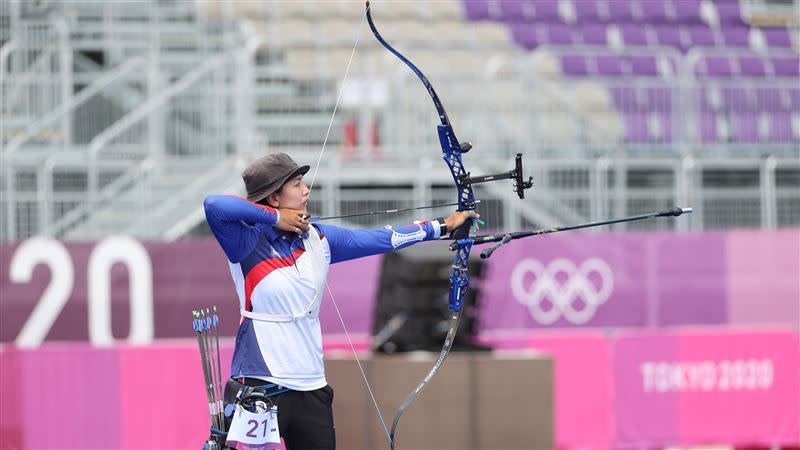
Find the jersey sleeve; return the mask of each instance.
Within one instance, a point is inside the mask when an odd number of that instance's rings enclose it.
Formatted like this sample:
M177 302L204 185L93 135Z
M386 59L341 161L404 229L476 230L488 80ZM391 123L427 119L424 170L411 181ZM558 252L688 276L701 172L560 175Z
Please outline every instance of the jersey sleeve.
M204 207L207 223L231 263L237 263L250 254L255 247L261 234L253 225L259 223L274 225L278 220L279 214L274 208L254 203L239 197L228 195L210 195L205 198Z
M314 224L328 241L331 254L331 263L335 263L373 255L386 253L410 246L416 243L428 240L434 240L439 238L440 228L438 221L432 221L391 229L355 230L324 224Z

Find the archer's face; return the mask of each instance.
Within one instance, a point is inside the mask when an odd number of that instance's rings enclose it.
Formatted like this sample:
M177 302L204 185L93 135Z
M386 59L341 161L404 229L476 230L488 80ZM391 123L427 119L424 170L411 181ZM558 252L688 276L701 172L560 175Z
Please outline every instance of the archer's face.
M269 196L269 204L276 208L286 208L306 211L310 190L303 180L303 175L298 175L285 183L279 191Z

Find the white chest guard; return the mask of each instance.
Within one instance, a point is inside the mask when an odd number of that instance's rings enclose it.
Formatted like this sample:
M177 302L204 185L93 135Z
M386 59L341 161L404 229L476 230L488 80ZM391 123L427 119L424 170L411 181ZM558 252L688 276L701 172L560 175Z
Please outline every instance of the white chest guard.
M325 283L324 268L326 264L326 259L318 232L312 225L303 239L303 242L306 253L311 257L312 276L315 281L316 290L312 299L305 309L295 314L287 315L279 315L251 312L240 308L240 312L243 317L259 321L270 322L293 322L301 318L312 314L318 307L321 302L324 293Z

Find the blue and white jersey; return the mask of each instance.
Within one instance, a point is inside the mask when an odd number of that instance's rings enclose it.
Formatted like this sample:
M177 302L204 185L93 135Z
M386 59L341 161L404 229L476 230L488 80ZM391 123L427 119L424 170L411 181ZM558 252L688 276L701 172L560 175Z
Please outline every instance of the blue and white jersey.
M371 255L386 253L425 240L438 239L440 227L438 222L425 222L395 229L353 230L322 224L313 224L319 240L311 240L306 232L305 240L296 234L284 232L274 227L277 220L277 210L234 196L215 195L206 197L204 204L207 222L226 255L243 315L271 317L301 315L295 319L286 321L259 320L243 316L237 335L230 376L260 378L295 390L308 391L323 387L327 384L324 371L321 331L318 315L319 303L313 304L317 294L321 297L330 264ZM307 249L309 242L319 242L319 248ZM309 313L300 315L310 307Z

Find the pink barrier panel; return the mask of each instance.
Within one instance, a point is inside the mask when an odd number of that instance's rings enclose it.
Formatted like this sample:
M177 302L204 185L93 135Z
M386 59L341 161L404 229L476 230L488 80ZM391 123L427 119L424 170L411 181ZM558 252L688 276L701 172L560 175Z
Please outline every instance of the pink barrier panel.
M800 270L800 230L750 231L686 233L584 233L544 236L504 247L489 260L481 288L477 327L485 333L535 329L594 327L646 327L697 324L800 324L800 287L796 275ZM143 339L179 338L187 336L184 325L191 309L216 304L219 308L221 334L234 337L239 322L238 305L224 254L213 239L186 240L173 243L141 242L130 239L109 238L97 242L67 243L40 238L22 243L0 245L0 342L15 342L37 305L59 306L51 320L36 320L35 333L28 333L27 345L36 345L40 341L89 341L89 328L95 329L94 342L99 341L96 331L110 328L114 339L125 339L133 328L147 330ZM328 279L350 333L369 334L381 268L380 255L333 265ZM328 297L324 299L320 317L324 333L341 333L341 324ZM131 314L130 273L146 274L153 286L137 283L137 314ZM89 324L89 305L102 307L109 301L112 314L93 316ZM100 253L120 259L114 263L88 264ZM43 294L58 278L62 283L47 300ZM145 258L129 257L140 252ZM152 307L153 314L143 314Z
M677 443L679 439L678 420L679 408L677 396L668 396L658 395L653 392L653 377L645 366L651 361L674 361L677 356L677 342L672 334L632 334L609 340L613 353L613 366L608 368L613 372L613 387L615 395L615 407L607 412L614 417L615 447L640 447L649 444L659 447Z
M674 445L730 444L739 446L758 445L800 445L800 416L797 411L800 400L800 375L798 371L798 334L794 331L757 330L753 331L703 331L646 335L628 334L615 339L613 343L616 433L615 447L626 447Z
M765 330L737 331L709 329L704 331L660 332L629 332L616 336L597 333L569 332L509 332L484 335L480 342L506 350L533 348L553 355L555 360L556 444L559 449L653 448L678 445L726 444L740 446L800 446L800 386L798 333L793 330Z
M93 348L84 344L50 344L35 350L18 350L5 345L0 352L0 445L3 450L20 449L99 449L114 448L135 450L140 449L198 449L209 428L208 409L198 350L192 341L182 341L145 347L121 346L108 349ZM233 349L232 341L221 342L222 376L228 377ZM356 345L367 345L357 341Z
M721 332L717 333L685 332L677 335L678 351L678 363L689 364L682 371L684 377L681 383L673 383L670 390L680 394L680 412L679 416L681 442L698 443L710 442L718 436L725 436L729 442L740 445L749 445L756 442L773 446L796 445L800 443L800 348L797 332L787 331L759 331L755 332ZM694 368L696 377L691 377Z
M788 320L797 323L800 319L800 283L797 278L800 273L800 230L782 230L773 232L749 231L736 231L727 233L727 260L728 322L734 324L763 324L784 322Z
M143 248L148 258L147 262L137 261L92 269L89 260L106 241L87 243L64 243L52 241L43 249L32 250L18 245L0 244L0 342L14 342L36 305L44 303L43 292L54 280L53 273L74 274L67 282L71 289L58 291L65 296L63 307L45 333L47 341L87 341L89 337L89 304L104 300L92 297L91 280L102 290L110 291L110 327L114 338L122 340L129 335L132 322L129 285L131 271L136 270L152 275L152 287L146 293L145 304L152 304L153 315L146 320L152 323L153 338L182 338L191 335L189 317L193 309L215 305L219 307L220 331L224 336L236 336L239 322L239 305L224 253L213 238L165 243L131 241L127 247L115 248L115 256L127 255L134 248ZM380 279L381 256L375 256L332 265L327 281L336 298L349 331L354 334L371 332L373 306ZM342 327L326 291L320 315L323 332L341 333ZM19 266L22 261L36 261L29 281L13 281L10 275L13 261ZM51 261L46 255L58 253L61 248L69 255L68 261ZM105 275L109 275L107 284L99 282Z
M196 347L185 343L173 343L150 347L120 347L120 355L121 395L121 409L124 413L121 440L122 448L134 450L143 448L199 449L203 438L209 431L209 410L201 368L199 352ZM221 344L221 356L223 376L229 375L232 346Z
M555 433L557 449L610 449L613 441L613 429L612 416L606 412L612 411L611 372L606 369L610 366L611 356L608 340L600 333L575 332L559 334L537 334L530 339L529 345L538 350L553 355L555 363Z
M23 422L21 410L23 391L20 380L20 353L9 347L0 345L0 449L11 449L22 448L23 442Z
M332 292L349 333L356 334L371 333L372 329L374 303L378 293L382 263L382 256L373 256L365 258L338 263L331 267L328 278L328 284L330 291L326 289L320 309L320 321L323 333L344 333L330 296Z
M800 375L798 371L800 346L797 331L759 330L740 332L711 330L676 333L630 333L613 338L599 333L533 333L526 340L514 338L514 346L552 353L555 358L556 443L559 449L651 448L666 445L734 444L800 446ZM118 346L104 350L80 344L48 345L36 350L15 350L4 346L0 352L0 398L0 429L3 448L53 449L150 448L195 449L207 433L208 417L198 353L193 341L185 341L145 347ZM231 341L225 342L222 351L226 367L231 355ZM493 341L509 349L500 337Z
M500 250L489 261L486 278L482 283L480 327L483 333L510 329L665 326L679 324L722 324L727 320L727 300L725 262L725 232L699 233L617 233L554 235L519 241Z
M23 442L26 449L107 449L120 447L120 430L122 415L120 400L121 391L118 350L93 348L87 345L50 345L37 350L20 352L20 370L17 388L21 393L21 402L17 407L24 424Z
M208 433L210 421L198 350L193 342L185 341L145 347L120 346L107 349L94 348L82 344L48 345L36 350L16 350L5 346L0 353L0 401L0 446L3 450L22 449L123 449L136 450L151 449L198 450ZM233 343L221 343L223 377L228 375Z

